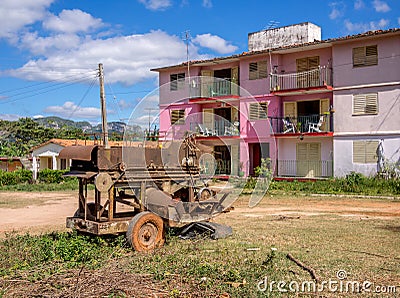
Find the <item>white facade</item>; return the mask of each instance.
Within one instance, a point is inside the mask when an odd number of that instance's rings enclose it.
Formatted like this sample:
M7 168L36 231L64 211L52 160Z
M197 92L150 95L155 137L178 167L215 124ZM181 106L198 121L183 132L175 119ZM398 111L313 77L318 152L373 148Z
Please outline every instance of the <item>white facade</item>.
M37 148L32 151L33 165L33 179L36 180L39 171L45 169L61 170L65 168L70 165L70 160L62 160L58 158L59 152L65 147L60 145L52 143L50 143Z

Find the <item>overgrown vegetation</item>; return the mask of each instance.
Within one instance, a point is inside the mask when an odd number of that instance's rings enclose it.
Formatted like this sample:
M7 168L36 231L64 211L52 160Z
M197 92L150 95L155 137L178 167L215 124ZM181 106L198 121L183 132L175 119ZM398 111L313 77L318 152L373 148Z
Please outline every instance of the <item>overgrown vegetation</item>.
M76 177L66 177L62 175L68 171L65 170L58 170L42 169L38 174L37 182L33 183L32 178L32 171L21 169L11 172L0 171L0 190L17 191L43 191L66 190L75 190L78 186L78 182Z
M359 173L353 172L342 178L319 179L312 181L300 181L295 179L291 181L286 181L282 180L278 181L271 181L271 174L267 168L265 170L267 163L262 163L261 167L256 168L255 172L260 176L256 177L248 177L247 179L239 178L231 181L239 188L243 188L243 193L247 194L252 192L257 185L258 188L264 186L271 193L283 193L294 194L299 193L312 194L346 194L379 195L400 195L400 178L387 178L379 176L367 177Z
M151 297L144 294L146 289L156 292L161 288L164 297L283 297L277 290L266 292L259 291L256 285L267 277L269 281L299 282L312 280L308 272L302 269L287 258L288 252L315 270L321 281L337 280L336 273L340 270L345 270L352 281L368 281L378 285L397 285L400 275L397 258L399 241L398 235L399 218L388 218L384 220L372 217L367 220L330 214L295 217L270 216L254 211L249 214L235 212L221 215L218 221L233 226L234 236L216 241L205 238L184 241L169 232L165 246L149 253L136 253L126 247L123 236L109 238L84 236L73 233L54 233L36 236L12 234L0 241L0 286L9 290L5 293L29 290L37 296L70 296L94 297L101 293L101 297ZM273 196L261 204L262 208L288 198ZM311 204L315 201L299 197L297 204ZM338 297L337 293L325 293L324 297ZM344 206L360 200L343 200ZM95 284L96 292L89 292L90 284ZM243 202L238 202L238 206L247 204L247 199L243 197ZM133 294L136 288L140 294Z

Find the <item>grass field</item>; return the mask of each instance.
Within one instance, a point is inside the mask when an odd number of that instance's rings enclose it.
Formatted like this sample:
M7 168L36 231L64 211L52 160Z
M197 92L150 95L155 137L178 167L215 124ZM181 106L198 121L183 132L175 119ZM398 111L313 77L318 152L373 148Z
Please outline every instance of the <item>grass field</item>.
M37 236L25 235L9 235L0 242L1 297L41 296L54 297L133 297L180 297L280 297L289 296L314 297L321 294L325 297L347 297L351 295L343 291L330 292L328 288L322 293L309 292L303 293L290 292L289 283L293 286L314 282L310 273L287 258L288 253L314 271L320 286L325 282L371 282L370 291L381 285L387 291L400 293L400 221L399 212L400 204L399 200L292 196L275 195L266 197L255 209L246 208L248 197L244 196L235 203L235 209L216 218L217 222L230 225L234 231L231 237L215 241L208 238L200 238L193 240L181 240L170 232L165 246L147 254L132 252L125 244L124 237L100 238L83 236L67 233L46 234ZM279 281L286 282L280 286L289 293L280 292L277 285ZM386 293L377 297L395 297L393 293ZM368 297L369 293L358 294L354 297ZM270 282L275 282L271 292Z

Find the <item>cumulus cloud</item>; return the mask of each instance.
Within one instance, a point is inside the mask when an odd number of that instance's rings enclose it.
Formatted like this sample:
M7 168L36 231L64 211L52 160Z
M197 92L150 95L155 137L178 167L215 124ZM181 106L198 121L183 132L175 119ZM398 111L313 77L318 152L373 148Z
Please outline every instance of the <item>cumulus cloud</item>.
M203 0L203 4L202 2L203 7L210 8L212 8L213 7L212 0Z
M361 32L372 31L381 29L385 29L389 24L390 21L386 19L382 19L377 22L372 21L368 23L353 23L349 20L345 20L344 24L348 32L353 33L357 33Z
M363 0L356 0L354 4L354 8L355 10L359 10L365 8L365 2L364 4Z
M47 9L54 0L2 0L0 7L0 17L1 21L0 32L0 38L15 38L15 34L22 28L43 19L47 13Z
M333 20L338 18L344 15L345 6L344 5L342 2L331 2L333 3L329 3L329 5L331 8L332 9L330 15L329 13L329 18Z
M197 35L193 40L194 43L198 44L202 47L208 48L213 50L221 54L226 54L231 53L237 50L237 46L232 45L228 42L220 37L215 35L210 35L212 34L209 33L205 34Z
M156 11L157 10L164 10L172 5L172 4L170 0L139 0L140 3L144 4L147 9Z
M127 36L120 36L103 39L91 39L87 38L65 51L55 51L40 59L32 59L19 69L8 71L9 75L32 80L45 80L62 79L69 76L95 69L99 62L104 63L105 75L108 83L120 82L126 85L131 85L148 79L157 77L157 73L149 71L152 68L176 64L185 60L186 54L186 50L184 42L176 36L172 36L160 30L156 30L145 34L139 34ZM31 37L30 42L25 44L33 51L39 53L46 54L46 49L62 48L55 37L42 39ZM191 49L192 57L197 57L196 50L193 46Z
M373 6L377 13L378 12L385 12L383 13L390 11L391 9L387 3L383 1L378 0L375 0L371 3L373 3Z
M61 106L50 106L46 108L45 108L44 112L47 113L59 116L63 118L67 118L67 119L72 117L75 118L85 119L89 118L90 119L99 118L101 114L101 110L99 108L93 107L80 107L75 104L75 103L68 101Z
M102 20L97 18L92 17L91 15L78 9L74 9L72 10L63 10L58 16L54 15L50 15L43 23L43 28L52 31L67 33L86 32L98 28L102 26Z

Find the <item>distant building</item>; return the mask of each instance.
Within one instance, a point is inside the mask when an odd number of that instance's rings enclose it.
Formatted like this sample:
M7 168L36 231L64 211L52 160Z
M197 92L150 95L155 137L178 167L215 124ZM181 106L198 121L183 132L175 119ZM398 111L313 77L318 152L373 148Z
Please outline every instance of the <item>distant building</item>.
M398 116L400 109L400 29L381 30L320 41L320 28L310 22L296 25L257 32L249 34L249 51L233 56L189 62L190 74L187 63L153 69L159 73L160 97L160 136L165 140L182 137L187 131L198 132L198 141L214 147L214 157L217 163L217 175L253 175L262 158L270 158L274 165L276 177L322 177L343 176L353 171L374 176L382 167L382 163L400 163L400 123Z
M7 171L9 172L24 168L24 166L19 157L0 157L0 170Z
M101 142L96 140L78 140L56 139L52 139L35 147L31 149L32 154L33 174L33 179L36 180L38 172L44 169L63 170L68 168L71 164L71 160L67 159L62 159L58 157L61 150L66 147L73 146L82 146L101 145ZM122 146L122 142L109 141L110 146Z

